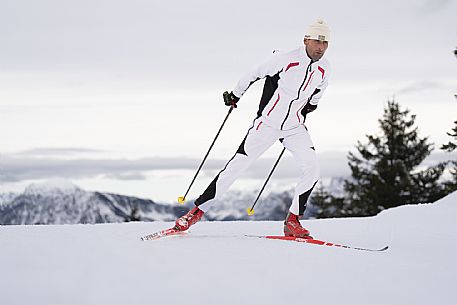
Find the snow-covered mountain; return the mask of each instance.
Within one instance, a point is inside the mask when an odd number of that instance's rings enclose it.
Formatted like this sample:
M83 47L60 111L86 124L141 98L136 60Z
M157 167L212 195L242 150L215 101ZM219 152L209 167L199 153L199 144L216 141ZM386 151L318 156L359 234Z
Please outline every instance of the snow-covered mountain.
M191 199L184 205L159 203L146 199L109 193L86 191L71 183L65 181L57 180L28 186L22 194L4 194L0 199L0 224L9 225L28 224L85 224L123 222L129 220L156 221L171 221L184 214L193 204ZM247 216L246 209L251 206L257 196L255 192L235 192L228 193L205 214L205 220L283 220L291 200L291 191L270 194L263 199L259 200L254 216Z
M17 195L17 194L10 192L6 193L0 193L0 209L5 205L10 203Z
M0 207L0 224L65 224L123 222L130 219L140 219L146 221L169 221L175 219L176 215L186 212L184 207L155 203L155 201L108 193L86 191L71 183L64 181L52 181L39 184L33 184L27 187L23 193L15 195L11 194L2 196L3 203Z

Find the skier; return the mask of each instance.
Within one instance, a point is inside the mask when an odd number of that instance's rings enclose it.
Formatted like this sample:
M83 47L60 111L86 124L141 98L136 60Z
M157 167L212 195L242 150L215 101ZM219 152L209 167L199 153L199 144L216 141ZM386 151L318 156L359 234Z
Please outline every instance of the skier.
M235 154L218 174L203 193L195 201L195 207L176 221L175 229L184 231L200 220L217 198L223 194L241 174L246 169L278 139L286 149L291 152L300 171L300 176L290 208L284 223L284 235L289 236L309 238L309 231L301 226L299 219L304 213L309 196L318 180L318 164L314 147L304 122L307 114L315 110L320 99L327 86L330 68L328 62L323 56L327 49L329 38L329 27L321 19L309 26L304 38L303 45L296 49L288 52L274 52L273 57L268 61L244 76L225 100L225 105L236 107L238 101L252 84L258 80L265 78L265 82L257 116L248 130L247 134Z

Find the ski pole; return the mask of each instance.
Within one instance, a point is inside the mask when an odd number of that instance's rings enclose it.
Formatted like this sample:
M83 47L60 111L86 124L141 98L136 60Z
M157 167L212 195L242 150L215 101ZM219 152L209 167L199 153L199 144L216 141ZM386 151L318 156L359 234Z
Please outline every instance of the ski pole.
M225 118L216 135L212 143L200 165L191 182L184 196L182 196L178 197L178 202L179 204L183 204L185 203L185 199L188 193L196 178L200 171L210 152L215 143L215 142L219 135L228 118L232 111L235 106L233 105L232 105L229 110Z
M283 148L279 156L270 173L258 195L253 204L252 207L247 209L247 214L250 216L254 215L254 208L264 189L273 173L281 158L284 153L285 149L286 148Z

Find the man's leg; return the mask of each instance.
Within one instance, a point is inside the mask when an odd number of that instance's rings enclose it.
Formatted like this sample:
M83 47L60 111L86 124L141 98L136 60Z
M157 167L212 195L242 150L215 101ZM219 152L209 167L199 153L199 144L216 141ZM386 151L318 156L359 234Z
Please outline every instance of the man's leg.
M254 122L235 154L228 162L210 184L204 192L195 202L198 208L205 212L209 210L210 206L214 203L215 199L220 198L241 174L246 169L277 140L279 135L278 131L266 125L261 123L261 118L257 118Z
M209 185L202 195L195 201L195 207L177 220L175 228L182 231L186 230L201 219L203 215L210 207L214 202L218 198L227 190L246 168L250 166L256 159L278 139L279 135L279 131L269 127L261 122L259 117L254 122L235 154Z
M299 220L299 219L304 213L309 196L318 179L318 165L315 151L310 137L305 127L303 126L293 131L282 139L283 144L292 154L296 162L300 172L300 177L295 189L295 194L284 224L284 234L287 236L291 236L305 238L311 238L307 229L303 228Z
M305 211L308 199L319 177L319 168L316 153L311 139L305 127L303 125L298 132L285 137L282 142L285 148L292 153L300 172L300 178L295 188L295 192L291 207L289 208L290 212L296 215L302 216Z

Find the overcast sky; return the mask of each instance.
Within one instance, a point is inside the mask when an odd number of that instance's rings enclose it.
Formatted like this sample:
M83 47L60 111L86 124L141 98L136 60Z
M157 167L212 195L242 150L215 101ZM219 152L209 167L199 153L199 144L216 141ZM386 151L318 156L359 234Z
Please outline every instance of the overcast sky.
M92 0L64 1L0 0L0 191L17 190L31 181L64 175L85 187L167 200L176 200L171 194L185 190L227 111L220 98L223 91L232 89L243 74L268 58L274 49L288 50L300 46L307 25L323 17L333 30L327 55L333 69L332 78L317 111L308 117L307 125L322 160L323 171L326 176L347 174L346 155L364 135L378 132L378 121L388 98L393 98L416 115L421 136L426 136L438 147L449 140L446 135L457 118L457 102L453 96L457 91L457 61L452 52L457 45L457 0L362 1L145 1ZM246 94L230 118L215 147L200 187L204 186L237 148L256 112L262 86L260 80ZM268 170L281 148L278 144L271 149L246 177L261 175ZM294 178L293 165L287 167L287 159L280 177Z

